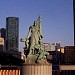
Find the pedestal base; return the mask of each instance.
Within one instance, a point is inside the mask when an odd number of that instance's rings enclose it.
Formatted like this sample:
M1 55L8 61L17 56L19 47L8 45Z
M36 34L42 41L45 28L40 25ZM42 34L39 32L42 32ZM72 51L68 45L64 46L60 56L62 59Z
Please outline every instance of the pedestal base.
M40 64L23 64L22 68L21 75L52 75L52 64L42 64L44 65Z

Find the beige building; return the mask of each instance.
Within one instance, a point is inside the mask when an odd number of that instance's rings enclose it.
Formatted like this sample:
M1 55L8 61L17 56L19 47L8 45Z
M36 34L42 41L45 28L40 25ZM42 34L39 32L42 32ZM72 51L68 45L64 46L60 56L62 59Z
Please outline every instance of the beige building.
M1 38L0 36L0 45L3 45L4 47L4 38Z
M43 43L43 46L46 51L55 51L55 44L45 43Z
M1 38L0 36L0 51L3 50L4 50L4 38Z

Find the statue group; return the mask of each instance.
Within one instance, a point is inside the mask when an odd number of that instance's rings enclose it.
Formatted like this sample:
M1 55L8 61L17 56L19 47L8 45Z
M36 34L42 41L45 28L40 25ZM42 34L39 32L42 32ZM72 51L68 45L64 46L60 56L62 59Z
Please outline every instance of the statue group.
M37 21L36 22L35 20L33 25L29 27L29 31L27 37L28 38L22 39L21 38L21 42L25 42L24 52L26 56L26 58L30 58L32 56L36 57L35 62L37 62L37 63L42 59L46 59L46 55L49 54L44 50L42 40L43 36L42 35L41 23L41 19L39 16Z

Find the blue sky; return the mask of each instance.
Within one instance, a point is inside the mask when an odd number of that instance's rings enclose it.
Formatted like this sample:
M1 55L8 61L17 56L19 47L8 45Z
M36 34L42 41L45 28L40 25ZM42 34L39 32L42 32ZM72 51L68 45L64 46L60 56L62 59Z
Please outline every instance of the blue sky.
M19 39L21 38L25 38L27 35L29 26L32 25L33 25L34 20L38 20L37 19L40 14L41 17L41 21L42 19L41 23L43 32L43 42L47 42L52 43L60 41L61 42L61 46L69 45L73 45L73 35L74 37L73 33L74 29L73 31L73 7L72 0L0 0L0 28L5 28L6 26L6 17L19 17L19 37L20 35ZM19 42L19 50L22 51L23 51L23 49L24 43Z

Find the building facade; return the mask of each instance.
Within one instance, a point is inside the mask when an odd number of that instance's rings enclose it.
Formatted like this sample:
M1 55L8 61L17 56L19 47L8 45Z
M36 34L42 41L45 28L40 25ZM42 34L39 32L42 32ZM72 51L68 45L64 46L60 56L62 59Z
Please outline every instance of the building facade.
M4 40L4 50L6 50L6 29L5 28L1 28L0 31L1 36Z
M18 51L19 39L19 18L15 17L10 17L6 18L6 31L7 45L7 50L13 50Z
M53 43L54 44L47 43L43 43L43 47L45 51L49 52L50 51L55 51L55 44Z
M64 49L64 60L65 64L75 64L75 46L65 46Z
M4 49L4 38L1 38L0 36L0 51L3 51Z
M6 29L4 28L2 28L0 29L1 37L5 39L3 40L6 40Z

